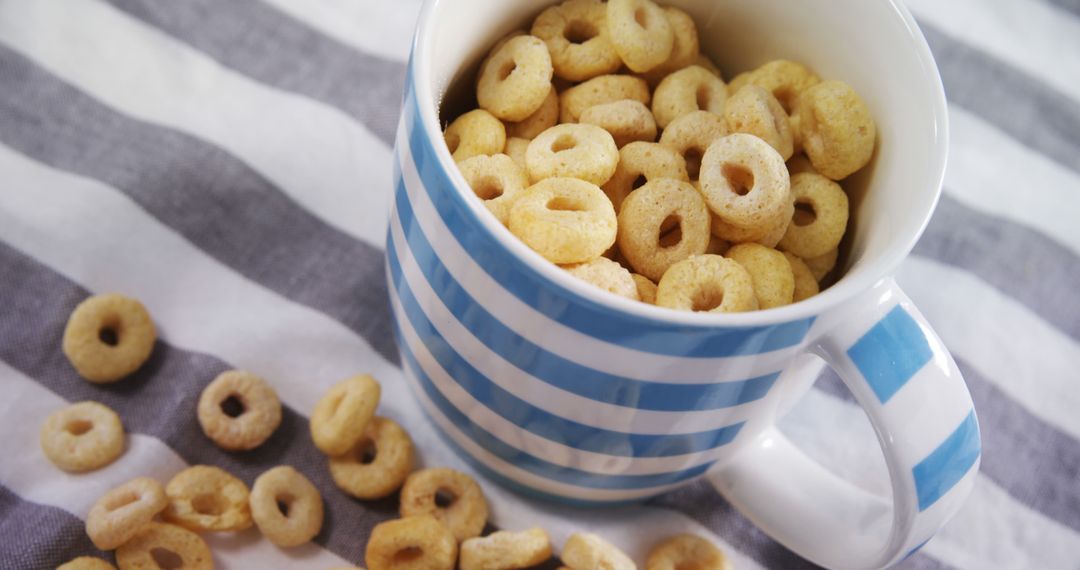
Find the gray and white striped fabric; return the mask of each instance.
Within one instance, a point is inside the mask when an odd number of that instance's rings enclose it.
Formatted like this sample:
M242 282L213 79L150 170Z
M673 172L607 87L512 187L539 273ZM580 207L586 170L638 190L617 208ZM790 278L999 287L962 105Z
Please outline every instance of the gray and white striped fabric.
M215 463L250 483L261 471L283 462L299 468L319 487L327 502L326 524L312 545L283 552L252 531L207 537L219 568L322 568L359 563L370 528L396 514L395 500L358 503L336 489L307 434L306 415L323 389L347 375L368 370L384 382L382 413L404 424L417 441L424 464L469 469L439 439L404 386L392 338L382 257L391 189L391 147L408 49L419 0L0 0L0 471L0 569L51 568L76 555L98 554L83 532L82 519L100 493L138 474L166 479L188 464ZM952 144L945 191L936 217L897 278L951 348L975 398L984 436L983 466L972 497L959 516L903 568L1080 568L1080 319L1080 223L1080 5L1074 0L913 0L912 4L938 60L950 101ZM744 569L810 567L740 517L705 480L641 506L590 512L534 502L487 484L495 527L544 526L559 543L579 528L604 534L640 560L655 537L685 530L712 537ZM64 322L73 306L90 293L120 291L143 300L159 325L161 338L147 366L122 383L97 387L79 379L58 350ZM792 438L858 484L879 492L887 486L884 466L866 419L834 377L826 376L781 425ZM282 426L265 446L248 453L224 453L206 441L195 421L194 404L203 385L230 366L251 370L272 382L286 407ZM68 401L99 400L119 412L130 435L127 451L116 464L74 477L56 470L39 452L36 433L45 416Z

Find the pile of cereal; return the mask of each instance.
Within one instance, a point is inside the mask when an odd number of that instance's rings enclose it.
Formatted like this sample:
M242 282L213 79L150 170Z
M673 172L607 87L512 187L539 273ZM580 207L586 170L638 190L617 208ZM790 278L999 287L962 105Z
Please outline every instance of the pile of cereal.
M567 0L538 14L529 32L517 31L497 42L480 67L475 96L479 107L456 118L445 130L445 140L466 181L490 212L527 246L575 276L615 294L659 306L688 311L739 312L783 306L813 296L834 267L850 215L847 195L838 183L867 164L873 155L877 129L865 104L850 86L840 81L823 81L800 63L777 59L725 82L709 59L700 53L695 22L683 11L644 0Z

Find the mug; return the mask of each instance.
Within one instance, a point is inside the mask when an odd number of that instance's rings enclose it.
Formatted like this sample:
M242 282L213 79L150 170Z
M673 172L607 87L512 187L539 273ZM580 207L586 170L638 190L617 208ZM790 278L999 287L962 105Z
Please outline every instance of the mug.
M702 49L729 75L781 57L802 62L823 77L845 80L862 95L878 125L878 144L873 162L845 183L854 210L840 279L815 297L781 308L734 314L678 312L618 297L578 280L529 249L488 213L460 174L442 138L440 111L452 82L469 74L498 37L528 24L550 1L430 0L422 9L411 56L395 150L395 194L387 245L387 273L398 342L408 382L430 418L458 451L492 479L532 495L587 506L641 501L709 474L730 502L780 543L815 563L834 568L876 568L893 564L918 549L956 512L974 484L980 457L979 430L970 395L947 349L891 276L926 226L940 195L948 138L945 96L932 54L909 12L893 0L673 0L664 3L686 10L698 24ZM823 363L833 368L868 415L880 443L891 480L892 496L882 497L860 490L802 454L774 425L811 386Z

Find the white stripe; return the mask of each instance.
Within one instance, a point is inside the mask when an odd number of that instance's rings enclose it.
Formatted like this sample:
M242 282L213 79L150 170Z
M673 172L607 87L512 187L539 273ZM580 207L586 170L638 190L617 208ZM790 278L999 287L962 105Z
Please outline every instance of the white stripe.
M392 184L390 150L369 131L341 111L308 98L280 91L256 82L213 61L208 56L98 0L74 1L0 2L0 40L69 83L123 113L201 138L232 153L281 189L288 196L330 224L372 245L383 245Z
M405 62L408 57L415 24L422 2L418 0L396 0L390 5L384 0L306 0L300 3L293 0L263 0L272 6L322 33L354 48L390 59Z

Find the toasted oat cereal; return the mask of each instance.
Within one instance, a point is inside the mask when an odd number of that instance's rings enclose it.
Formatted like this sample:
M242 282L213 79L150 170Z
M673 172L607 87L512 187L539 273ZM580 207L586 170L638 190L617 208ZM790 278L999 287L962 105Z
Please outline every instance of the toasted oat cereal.
M306 543L316 536L322 528L324 509L323 500L315 486L302 474L289 466L278 466L263 473L255 480L249 499L252 518L262 534L277 546L286 547L296 546Z
M93 505L86 518L86 533L97 548L101 550L113 550L129 540L159 512L166 507L167 502L164 490L159 482L147 477L138 477L110 490Z
M697 570L732 570L732 567L721 550L709 541L691 534L682 534L670 537L659 543L652 548L645 564L645 570L683 570L690 568Z
M458 550L458 542L448 528L431 515L419 515L380 523L374 527L367 544L365 554L365 561L369 570L454 570Z
M530 140L522 138L513 137L507 139L504 151L504 153L511 158L514 162L523 172L527 170L525 157Z
M488 507L481 488L469 475L447 468L430 468L410 474L401 491L400 513L402 517L430 514L448 527L454 537L459 541L480 535L488 518ZM444 498L449 502L447 506L440 506L439 501Z
M727 135L727 129L723 119L718 115L704 111L695 111L681 116L673 121L664 129L659 140L660 144L674 150L684 158L686 167L691 181L698 180L703 155L713 142Z
M710 239L710 214L699 192L687 182L665 178L660 178L649 182L633 192L625 199L618 215L618 233L617 240L620 250L635 271L655 281L660 280L666 270L674 264L693 255L705 253Z
M281 422L281 405L276 393L262 378L248 372L232 370L221 374L203 389L197 408L197 417L205 435L221 448L228 450L248 450L256 448L269 438Z
M611 201L617 213L620 209L625 197L648 181L661 178L669 178L685 181L689 181L685 160L677 151L657 143L633 142L623 147L619 152L620 158L615 172L609 180L602 188Z
M354 447L363 437L368 423L373 416L381 396L381 386L374 378L366 374L360 374L339 382L329 389L317 403L310 420L310 427L312 438L317 448L331 456L341 455Z
M701 190L710 209L725 221L746 228L760 227L776 220L790 203L791 195L786 167L780 155L761 138L741 133L736 133L719 139L709 147L702 159L701 173Z
M821 283L825 278L835 267L838 261L839 253L839 249L834 249L822 255L809 258L803 258L803 260L811 271L817 281Z
M500 119L513 122L524 120L538 110L552 91L551 83L553 72L552 62L546 44L540 39L531 35L515 36L496 49L484 63L479 75L477 90L478 105Z
M702 65L697 61L703 57L699 52L699 38L695 22L689 14L675 7L664 7L663 9L674 34L673 48L670 56L665 62L642 75L651 85L656 85L665 77L671 73L692 65ZM710 69L705 66L715 77L720 75L713 65Z
M652 113L644 104L638 101L627 99L593 106L585 110L579 118L579 123L596 125L608 131L612 136L618 148L635 141L655 141L657 133L657 126Z
M179 560L182 570L213 570L214 564L210 550L202 538L195 533L181 527L163 523L151 522L145 526L132 538L116 550L117 565L122 570L148 570L161 568L154 557L159 557L166 553Z
M56 570L116 570L115 566L100 558L88 556L81 556L59 566Z
M534 528L523 531L498 531L487 536L467 539L460 545L459 570L514 570L537 566L550 558L552 554L551 542L547 532L540 528Z
M773 60L748 73L745 78L745 84L751 84L759 86L771 92L787 113L791 113L794 109L800 96L808 89L820 82L820 78L814 74L801 64L786 60ZM735 93L737 89L729 92Z
M595 534L587 533L575 533L570 536L564 545L560 556L564 564L572 570L636 570L636 564L623 552L610 543Z
M617 219L611 202L597 186L575 178L548 178L537 183L527 189L512 207L508 228L528 246L555 264L571 264L584 262L600 256L616 241Z
M792 304L794 289L794 277L791 265L780 251L754 243L733 245L724 256L736 261L750 274L759 309L766 309Z
M249 490L244 482L220 468L206 465L195 465L178 472L166 485L165 492L168 497L168 504L162 516L167 521L195 531L239 531L249 528L253 523L249 505Z
M526 164L529 178L534 182L553 177L570 177L580 179L599 186L608 181L616 169L618 160L618 150L612 137L607 131L594 125L576 124L562 124L548 129L531 141L526 151Z
M69 406L53 413L47 418L40 431L40 445L46 457L59 468L67 472L78 473L95 470L112 462L124 451L125 435L119 416L111 409L97 402L83 401Z
M400 488L413 467L415 459L414 445L408 434L399 424L388 418L375 416L368 423L362 439L347 453L330 458L329 467L331 475L338 487L350 495L362 499L375 499L385 497Z
M838 184L821 175L810 173L801 173L791 177L791 191L794 198L796 211L794 216L779 244L780 249L791 252L805 259L824 255L838 246L846 229L849 213L847 196Z
M664 129L673 121L682 116L695 111L706 111L719 115L723 114L727 96L726 87L721 79L706 69L695 65L691 65L672 73L663 79L657 87L653 96L652 109L658 125Z
M613 294L635 300L639 300L638 289L629 271L618 263L605 257L599 257L590 261L565 267L568 273L578 278Z
M444 133L444 138L454 160L459 162L476 155L491 155L499 153L505 147L506 139L505 127L501 121L489 112L482 109L476 109L460 116L449 125Z
M459 169L477 197L481 199L488 210L503 224L507 223L510 207L530 183L524 170L516 164L513 159L503 153L490 156L484 155L474 156L459 163Z
M556 76L571 81L582 81L598 76L614 72L621 66L622 62L610 41L607 26L607 6L599 0L567 0L542 12L533 23L531 34L542 39L548 46Z
M775 248L784 235L789 224L794 214L794 200L789 200L784 209L774 219L765 221L759 226L746 228L729 223L713 213L711 228L712 234L717 237L733 243L743 243L754 242L771 248Z
M637 288L638 296L640 301L647 304L655 304L657 287L655 283L646 277L635 273L631 275Z
M746 85L727 100L723 112L729 132L747 133L761 138L771 146L786 160L793 155L793 137L788 116L776 98L767 90L756 85Z
M783 252L783 254L791 266L794 281L793 302L797 302L818 294L820 290L819 285L812 272L805 262L800 258L789 252Z
M793 114L802 147L817 172L834 180L840 180L860 169L869 162L873 154L876 135L876 126L865 103L848 84L838 81L825 81L806 89L798 99Z
M526 139L531 139L547 129L557 124L559 117L559 99L555 88L551 87L547 95L538 109L526 118L518 122L510 122L505 124L506 134L508 141L515 137Z
M741 265L734 261L717 255L704 254L690 257L671 266L658 284L656 304L676 310L718 312L737 312L757 310L758 306L750 275Z
M666 62L671 55L674 44L674 31L663 9L650 0L609 0L607 8L607 22L611 41L617 53L628 68L637 73L646 72Z
M718 77L722 79L722 74L720 70L712 60L708 56L699 53L692 63L706 69ZM732 88L732 84L727 84L727 88L729 96L735 92Z
M733 77L728 81L727 86L728 95L732 96L739 90L750 83L751 72L742 72Z
M103 294L90 297L78 304L71 314L64 331L62 349L65 355L81 377L91 382L100 383L114 382L133 373L149 358L156 340L156 331L153 321L144 306L137 300L117 294Z
M559 99L560 123L576 123L585 110L596 105L629 99L638 101L645 105L649 104L651 95L647 82L640 78L628 75L601 75L565 90L560 94Z

